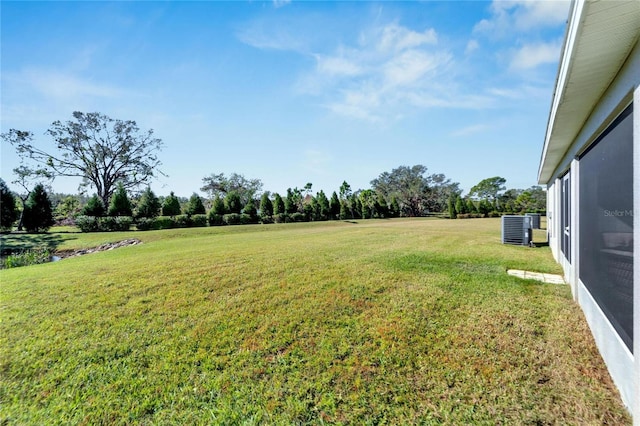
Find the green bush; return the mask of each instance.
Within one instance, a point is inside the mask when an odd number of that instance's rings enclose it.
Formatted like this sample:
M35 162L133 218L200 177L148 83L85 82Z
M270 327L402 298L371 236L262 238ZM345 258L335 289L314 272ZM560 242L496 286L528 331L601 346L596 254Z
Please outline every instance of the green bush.
M133 219L129 216L109 217L102 217L102 218L90 216L78 216L76 219L76 226L83 232L117 232L128 231L133 223Z
M173 218L173 219L175 226L173 227L178 228L186 228L191 227L192 221L191 222L191 217L188 215L180 215Z
M262 215L260 218L260 223L265 224L270 224L274 223L274 220L272 216L268 215Z
M288 222L288 215L284 213L273 214L272 218L275 224L276 223L284 223Z
M51 261L51 253L49 249L45 247L46 248L38 248L17 253L11 254L4 259L0 265L0 269L5 269L26 266L45 263Z
M99 228L98 218L94 216L81 215L76 218L76 226L83 232L98 232Z
M97 219L98 226L98 230L102 232L124 231L128 231L132 223L131 217L125 216L119 216L117 217L105 217Z
M223 219L224 223L228 225L236 225L241 224L241 215L237 213L231 213L223 215Z
M307 216L303 213L292 213L290 216L290 221L293 222L303 222L308 221L308 220Z
M131 203L129 199L126 191L122 183L118 183L117 187L111 198L109 207L107 212L108 216L132 216L132 212Z
M142 194L137 206L136 213L136 218L153 218L159 216L160 212L162 206L158 198L152 190L148 187Z
M87 203L82 209L80 214L83 216L95 217L99 217L105 215L105 207L103 201L99 198L97 194L94 194L87 202Z
M206 227L207 225L207 215L203 214L196 214L191 217L191 226L194 227Z
M240 216L240 224L247 224L256 223L256 221L252 216L248 214L242 213Z
M223 215L218 214L213 210L211 210L208 215L208 221L210 226L217 226L224 225L225 223L223 217Z
M201 214L206 214L205 207L200 196L195 193L193 193L185 209L184 213L189 216Z
M225 210L231 214L235 213L240 214L242 209L242 203L240 195L237 191L230 191L226 196L224 202L225 206Z
M14 223L18 218L18 211L16 207L16 201L13 193L11 192L2 178L0 178L0 230L10 230Z
M260 205L260 214L265 217L267 216L271 216L273 213L273 204L269 197L269 195L266 191L262 196L261 198Z
M156 218L155 219L155 225L154 229L159 229L157 230L166 229L172 229L177 227L177 223L176 222L175 217L165 216L161 216Z
M158 229L154 227L157 225L157 220L153 218L141 218L137 220L136 225L137 230L142 231L146 231L154 229Z
M181 208L179 200L172 191L169 196L165 199L162 208L162 216L175 216L181 214Z
M54 225L53 210L51 202L42 184L38 184L30 194L24 206L23 215L23 225L28 232L46 232L50 227Z
M225 202L223 199L218 196L217 195L213 201L212 206L210 213L211 214L217 215L221 217L228 212L226 211Z

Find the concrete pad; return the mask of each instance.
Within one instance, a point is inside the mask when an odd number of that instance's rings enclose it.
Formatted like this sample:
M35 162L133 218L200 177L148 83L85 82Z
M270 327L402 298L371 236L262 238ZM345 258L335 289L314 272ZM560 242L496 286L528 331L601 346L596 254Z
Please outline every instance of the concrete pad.
M542 282L546 283L555 284L566 284L562 276L554 274L547 274L528 271L518 270L507 270L507 274L523 279L531 279Z

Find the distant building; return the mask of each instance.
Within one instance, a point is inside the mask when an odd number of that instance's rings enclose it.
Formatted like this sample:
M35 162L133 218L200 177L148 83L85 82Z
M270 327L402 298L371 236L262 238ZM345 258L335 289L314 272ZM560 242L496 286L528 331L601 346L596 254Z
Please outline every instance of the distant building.
M640 157L640 1L576 1L572 2L537 180L548 188L548 237L554 257L563 267L566 280L570 283L574 298L582 308L600 351L625 404L629 407L636 425L640 425L640 256Z

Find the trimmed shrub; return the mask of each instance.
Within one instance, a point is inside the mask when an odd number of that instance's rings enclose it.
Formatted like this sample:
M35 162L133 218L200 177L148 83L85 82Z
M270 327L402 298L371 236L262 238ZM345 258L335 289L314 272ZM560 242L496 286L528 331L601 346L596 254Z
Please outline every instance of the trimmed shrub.
M242 213L240 216L240 224L244 224L243 225L247 224L256 223L256 220L248 214Z
M155 218L155 225L154 229L159 229L157 230L166 229L172 229L177 227L177 225L174 217L164 216L160 216L162 217Z
M155 218L142 218L137 220L136 225L137 230L142 231L146 231L154 229L158 229L155 226L157 222Z
M102 217L102 218L90 216L78 216L76 219L76 226L83 232L112 232L116 231L119 232L128 231L133 223L133 219L127 216L113 217Z
M220 226L225 224L225 223L223 219L223 215L218 214L213 211L215 210L211 210L208 215L208 222L210 226Z
M97 232L99 229L98 218L94 216L81 215L76 218L76 226L83 232Z
M297 213L292 213L289 217L291 222L303 222L308 221L307 217L304 213L300 213L296 212Z
M207 225L207 216L204 214L196 214L191 217L191 226L194 227L206 227Z
M274 222L273 217L269 215L262 215L260 218L260 223L265 224L273 224Z
M237 213L231 213L223 215L223 219L224 223L228 225L237 225L241 223L241 215Z
M174 228L187 228L191 226L191 218L187 215L178 215L180 216L176 216L173 220L175 224Z
M274 214L272 217L272 218L275 223L284 223L288 222L288 215L284 213L280 213L278 214Z
M125 216L115 217L115 223L111 226L114 226L110 229L107 230L110 231L116 231L120 232L125 231L129 231L133 222L133 218L131 217Z
M98 231L104 232L123 231L128 231L133 221L131 217L125 216L120 216L116 217L105 217L97 219Z

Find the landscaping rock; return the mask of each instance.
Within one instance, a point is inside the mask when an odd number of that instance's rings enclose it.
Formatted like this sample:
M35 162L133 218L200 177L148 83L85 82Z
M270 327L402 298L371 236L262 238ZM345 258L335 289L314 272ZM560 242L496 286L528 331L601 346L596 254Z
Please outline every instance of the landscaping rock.
M119 248L131 246L143 243L137 239L127 239L122 241L111 243L106 243L94 248L83 249L67 251L62 251L56 252L56 256L62 259L80 256L88 254L111 250Z

